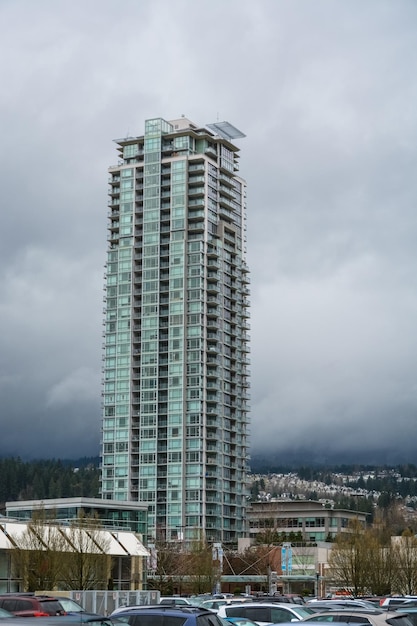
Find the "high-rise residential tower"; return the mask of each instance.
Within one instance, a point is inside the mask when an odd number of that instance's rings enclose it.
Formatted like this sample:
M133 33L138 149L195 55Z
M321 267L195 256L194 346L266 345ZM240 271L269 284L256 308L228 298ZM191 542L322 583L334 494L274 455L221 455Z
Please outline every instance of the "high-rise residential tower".
M248 452L248 328L248 269L245 259L245 182L237 175L239 150L234 141L244 135L226 121L199 127L184 117L169 122L159 118L145 121L145 135L116 140L120 162L110 168L108 247L106 270L104 372L102 447L102 498L148 503L149 540L188 541L204 538L213 542L233 543L245 534L246 478Z

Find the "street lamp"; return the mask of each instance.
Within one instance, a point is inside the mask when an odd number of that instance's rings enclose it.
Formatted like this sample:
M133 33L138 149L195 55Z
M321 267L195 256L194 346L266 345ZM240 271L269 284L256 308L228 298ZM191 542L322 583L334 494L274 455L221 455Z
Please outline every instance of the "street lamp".
M316 571L315 577L316 575L315 588L315 594L316 598L319 598L319 579L320 575L319 571Z

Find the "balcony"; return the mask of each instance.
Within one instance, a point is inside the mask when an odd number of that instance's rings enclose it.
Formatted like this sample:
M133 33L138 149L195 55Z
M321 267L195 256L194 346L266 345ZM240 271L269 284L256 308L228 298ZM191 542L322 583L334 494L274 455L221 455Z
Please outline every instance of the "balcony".
M187 228L188 232L194 232L199 231L203 232L205 228L205 224L203 220L202 220L198 222L189 222Z
M205 204L204 197L201 197L197 198L189 199L188 203L188 207L204 207Z
M189 176L188 182L189 186L197 185L201 183L203 183L203 187L202 188L204 192L204 187L205 179L204 175L199 175L201 176L195 175L191 176Z
M210 145L205 149L205 153L208 156L212 157L217 158L217 150L215 145Z
M167 153L172 153L172 152L174 148L173 142L163 142L161 149L161 152L166 156Z
M236 196L234 189L226 186L222 184L220 184L220 193L227 198L234 201Z
M207 286L206 288L207 292L212 294L214 293L219 294L220 292L220 290L218 284L215 282L207 282Z
M189 187L188 192L188 197L190 198L194 198L198 196L204 196L205 192L205 191L204 187Z
M189 167L188 169L189 173L194 172L204 172L205 168L205 165L204 161L199 161L197 162L189 160Z

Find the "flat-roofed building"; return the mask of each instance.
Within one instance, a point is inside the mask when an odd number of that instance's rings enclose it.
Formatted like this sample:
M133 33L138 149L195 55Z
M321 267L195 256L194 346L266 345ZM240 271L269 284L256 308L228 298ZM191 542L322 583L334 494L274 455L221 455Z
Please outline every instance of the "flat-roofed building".
M249 537L255 539L258 534L268 531L275 531L286 535L296 541L319 542L333 540L335 536L343 530L347 530L350 522L357 519L365 527L367 514L362 512L341 509L327 508L317 501L303 500L272 499L267 501L251 502L247 512L249 528Z
M147 534L147 518L148 508L146 504L135 502L126 501L104 500L100 498L70 497L72 498L63 498L6 502L6 513L7 517L23 521L31 519L34 512L44 511L49 521L54 521L62 524L71 522L82 514L88 517L96 517L104 528L129 531L140 534L145 539Z

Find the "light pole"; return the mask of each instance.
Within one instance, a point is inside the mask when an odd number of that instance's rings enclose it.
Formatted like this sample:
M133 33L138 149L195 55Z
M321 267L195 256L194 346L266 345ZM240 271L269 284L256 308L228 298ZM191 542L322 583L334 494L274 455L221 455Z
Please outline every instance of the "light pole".
M319 598L319 579L320 575L319 571L316 571L315 577L316 575L315 588L315 594L316 598Z

